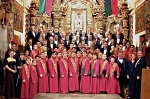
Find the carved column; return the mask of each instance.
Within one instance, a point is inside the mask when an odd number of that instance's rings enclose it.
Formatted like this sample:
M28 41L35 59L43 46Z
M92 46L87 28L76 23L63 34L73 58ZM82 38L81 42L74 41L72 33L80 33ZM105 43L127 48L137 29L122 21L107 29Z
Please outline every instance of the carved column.
M104 5L98 5L94 10L94 11L93 15L97 15L95 17L95 23L97 24L95 28L96 30L99 29L103 29L103 24L104 14L103 16L104 9Z
M11 41L14 35L13 26L13 14L14 14L12 10L13 6L13 1L9 1L3 2L1 0L0 5L0 38L1 36L0 43L0 47L1 45L0 50L0 56L3 60L5 53L5 52L8 48L9 47L9 43L11 43Z
M33 1L32 0L31 5L29 9L30 17L30 25L35 25L36 23L36 18L38 10L37 2L35 1Z
M60 27L60 23L62 16L61 10L61 6L56 4L56 5L53 6L53 27L55 28L59 28Z
M122 15L122 19L123 17L122 21L123 25L122 23L122 32L124 35L125 39L129 40L128 39L129 33L129 23L128 25L129 19L129 12L128 5L125 1L124 3L122 3L121 13Z

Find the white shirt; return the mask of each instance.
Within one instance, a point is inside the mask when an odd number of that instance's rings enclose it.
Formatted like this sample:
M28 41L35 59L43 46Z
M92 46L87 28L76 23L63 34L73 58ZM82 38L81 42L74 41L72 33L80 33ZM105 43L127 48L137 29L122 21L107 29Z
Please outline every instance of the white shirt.
M58 45L58 41L54 41L55 44Z
M32 51L32 46L30 44L29 46Z
M88 41L88 45L90 48L91 44L91 41Z
M79 40L77 40L77 44L79 44Z
M85 38L84 36L81 37L83 41Z
M68 46L69 42L67 39L67 44Z
M33 31L32 33L35 38L35 33Z
M122 50L125 51L126 47L127 46L123 46Z
M138 59L135 65L135 69L137 65L141 58L139 59Z
M120 61L118 62L123 63L123 59L119 58L117 59Z
M114 45L112 45L111 48L114 48Z
M117 39L117 43L120 43L120 39Z
M106 54L107 53L107 49L104 49L104 53L102 54Z
M77 35L79 35L79 31L77 31Z
M51 48L53 48L53 44L50 44Z

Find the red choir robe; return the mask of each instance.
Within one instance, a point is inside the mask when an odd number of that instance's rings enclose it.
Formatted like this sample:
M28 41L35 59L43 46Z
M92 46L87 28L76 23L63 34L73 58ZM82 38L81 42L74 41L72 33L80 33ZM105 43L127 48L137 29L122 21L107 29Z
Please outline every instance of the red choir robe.
M68 91L68 59L62 58L59 62L60 76L60 83L59 81L60 87L60 92L63 93L68 93L69 89Z
M83 58L81 68L81 78L80 87L80 91L83 93L90 93L91 91L91 85L90 87L91 83L91 78L88 74L90 70L90 60L87 58ZM85 76L85 74L86 74L86 75Z
M33 49L30 54L30 56L32 59L36 59L34 58L39 55L39 51L35 49Z
M107 89L107 93L110 94L119 94L120 92L120 90L119 79L115 77L119 76L118 77L120 76L120 72L119 67L117 64L118 63L110 63L109 77L108 82Z
M48 80L47 67L47 63L45 59L40 58L37 62L37 66L38 80L38 92L41 93L45 93L49 91L49 90L48 87L49 89L48 84ZM42 75L42 77L39 76Z
M32 98L36 95L38 90L37 89L38 85L37 87L38 83L38 77L37 73L36 66L31 66L30 69L30 98Z
M25 64L22 66L21 73L22 80L21 89L21 97L19 98L28 99L29 99L29 86L30 76L30 72L29 67L30 69L29 65ZM24 81L24 82L23 83L23 81Z
M92 78L91 85L91 92L95 94L98 93L99 93L98 83L99 83L97 76L98 76L99 68L99 61L97 60L93 60L91 66L91 74Z
M58 74L57 67L58 69L57 62L55 59L51 58L50 58L48 62L48 66L49 78L49 87L50 93L57 93L59 91L58 86Z
M78 91L79 89L78 74L79 76L79 67L78 58L70 58L69 61L69 91Z
M104 77L107 75L108 77L109 71L109 64L107 60L101 60L99 65L100 67L100 72L99 70L100 73L99 86L100 91L102 92L106 92L107 90L108 78Z

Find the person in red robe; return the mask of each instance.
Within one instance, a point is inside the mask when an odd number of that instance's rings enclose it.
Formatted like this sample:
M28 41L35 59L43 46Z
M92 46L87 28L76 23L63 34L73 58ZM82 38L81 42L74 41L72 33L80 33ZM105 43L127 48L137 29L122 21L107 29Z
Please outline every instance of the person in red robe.
M100 92L102 93L106 93L107 89L108 78L109 70L109 63L106 59L107 57L108 56L104 54L103 53L102 58L99 64L100 69L99 73L100 72L99 86Z
M45 57L45 53L43 52L42 51L39 59L37 62L37 66L38 80L38 92L40 93L44 93L49 92L49 90L48 87L49 89L48 83L48 79L47 66L47 62Z
M34 58L39 55L39 51L37 45L35 44L32 51L31 51L30 56L32 59L36 59Z
M110 94L119 94L120 92L120 90L119 79L118 79L120 75L119 65L118 67L117 63L115 63L115 58L116 57L112 56L110 58L110 66L109 75L107 89L107 93Z
M91 92L95 94L98 93L99 93L98 86L98 80L97 76L98 78L99 66L99 61L97 59L97 55L95 54L93 54L93 60L91 64L91 74L92 78L91 87Z
M72 52L72 56L69 60L69 91L79 91L79 84L78 80L79 68L78 58L76 57L76 53L74 52Z
M59 81L60 85L60 92L63 93L68 93L69 89L68 91L69 87L68 89L68 63L67 52L64 52L63 54L63 58L61 58L59 62L60 76L60 83Z
M48 61L48 65L49 79L49 87L50 93L57 93L59 91L58 86L58 67L56 59L56 54L57 53L53 52L51 57Z
M23 99L29 99L30 98L29 95L29 85L30 81L29 83L30 79L30 69L31 59L29 58L26 59L26 64L23 65L21 71L22 82L21 87L21 94L20 98Z
M81 65L82 63L81 68L81 79L80 88L80 92L85 93L90 93L91 91L91 85L90 87L91 82L91 78L89 73L90 69L90 61L88 57L87 58L87 53L85 52L81 53L83 54L83 59Z
M37 93L37 89L38 85L37 87L38 83L38 77L37 73L36 66L37 65L36 60L33 60L32 62L32 66L30 68L30 98L32 99Z
M98 90L96 91L100 92L100 72L98 72L98 86L97 84ZM98 55L99 67L100 65L100 63L102 59L102 55L104 55L100 52L96 55ZM100 66L99 69L100 71Z

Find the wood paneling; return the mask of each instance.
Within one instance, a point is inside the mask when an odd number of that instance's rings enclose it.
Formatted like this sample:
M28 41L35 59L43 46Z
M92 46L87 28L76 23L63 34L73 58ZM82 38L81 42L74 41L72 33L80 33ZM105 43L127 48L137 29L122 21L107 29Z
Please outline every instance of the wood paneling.
M141 91L141 99L150 99L150 69L143 69L142 72L142 78Z

